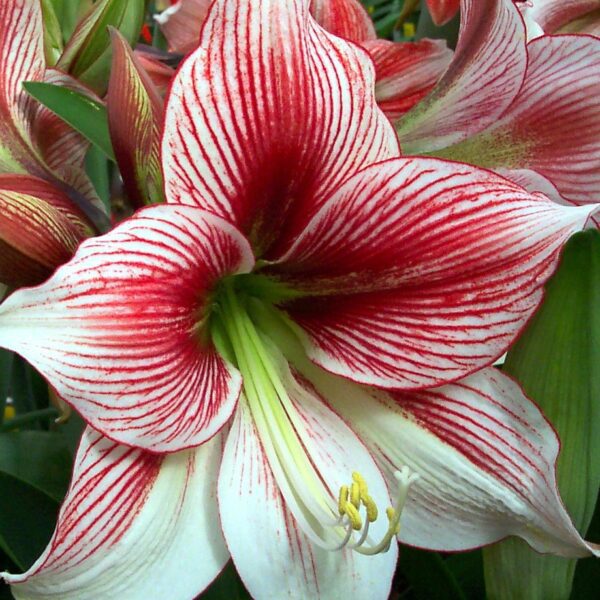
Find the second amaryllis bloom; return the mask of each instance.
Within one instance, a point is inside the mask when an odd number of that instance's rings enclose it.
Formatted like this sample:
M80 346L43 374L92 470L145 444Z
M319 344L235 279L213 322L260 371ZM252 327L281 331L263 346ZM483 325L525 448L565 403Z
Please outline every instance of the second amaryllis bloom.
M0 306L0 345L24 355L90 423L79 450L72 484L48 549L26 574L3 574L18 598L192 598L210 584L230 557L254 597L335 598L339 595L387 599L398 553L396 537L420 545L452 551L519 534L540 551L579 556L594 550L577 535L560 502L553 473L558 445L552 429L513 381L486 367L507 349L541 301L543 284L553 271L564 240L583 226L593 207L565 208L485 170L435 159L398 157L397 137L373 98L373 66L365 51L323 31L309 15L309 0L218 0L210 6L199 47L180 68L168 97L162 151L166 204L144 209L105 236L84 242L73 259L40 287L18 291Z

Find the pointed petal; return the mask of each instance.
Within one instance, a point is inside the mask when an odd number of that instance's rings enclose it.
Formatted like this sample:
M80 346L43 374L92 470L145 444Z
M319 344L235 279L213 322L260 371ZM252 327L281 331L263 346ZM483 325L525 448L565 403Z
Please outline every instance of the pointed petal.
M411 488L402 517L401 541L415 546L444 551L460 551L495 542L509 535L521 536L538 551L570 556L600 554L598 547L585 543L573 526L563 506L556 486L555 467L559 444L556 434L535 404L527 399L514 381L493 368L485 369L459 382L427 391L385 394L351 384L306 365L302 369L337 411L353 425L372 450L391 484L395 470L407 465L421 477Z
M566 35L562 36L545 36L528 43L529 62L526 79L519 94L498 125L489 135L495 138L486 161L493 161L492 165L535 170L551 181L563 196L575 202L597 202L600 184L600 80L597 75L600 70L600 40L589 36Z
M31 141L30 122L35 110L35 104L33 100L21 86L24 81L39 81L43 79L45 64L43 46L43 33L41 8L38 0L16 0L12 2L4 1L0 3L0 118L3 125L0 134L0 172L22 172L31 169L39 169Z
M302 329L302 340L311 358L326 369L359 382L384 387L414 389L452 381L494 361L506 350L542 300L543 284L555 269L561 247L570 235L583 228L592 208L564 208L539 195L533 195L495 174L466 165L423 158L406 158L373 165L347 181L328 201L272 271L290 287L307 295L281 305Z
M362 45L369 53L374 62L376 71L376 98L379 106L392 121L396 121L429 93L451 62L454 53L447 47L445 40L435 40L423 39L416 42L391 42L384 40L365 42Z
M44 201L63 215L70 221L80 235L80 237L87 237L93 233L84 213L73 203L65 191L52 184L47 181L34 176L23 174L0 174L0 190L5 191L9 191L29 195Z
M212 0L180 0L155 17L168 43L170 51L186 54L194 50L198 45L201 28L205 19Z
M312 0L311 7L311 13L319 25L334 35L356 42L362 42L368 40L375 40L377 36L373 22L362 4L357 0Z
M480 0L476 2L461 0L461 26L458 43L452 63L431 94L406 115L397 127L403 150L411 154L430 152L461 141L493 124L510 104L517 94L524 78L527 61L525 42L525 28L518 10L513 3L502 0Z
M60 512L56 530L45 552L27 572L21 575L3 574L17 599L59 597L63 600L78 600L82 598L126 598L130 600L163 597L183 600L197 596L216 576L229 558L217 520L216 483L221 447L220 437L193 451L182 452L163 457L115 444L88 427L85 432L77 455L72 483Z
M43 200L28 194L5 190L0 187L0 281L12 287L38 284L47 279L58 266L68 261L76 249L81 237L74 225L59 211Z
M163 102L149 77L139 65L124 37L116 30L111 30L113 57L107 99L108 117L111 139L128 198L138 208L147 204L161 202L163 182L160 161L160 134L163 106Z
M229 220L249 235L259 254L263 254L278 239L292 237L316 211L329 192L360 167L398 152L398 143L388 121L377 108L373 95L373 66L366 53L353 45L327 33L315 24L308 14L308 0L265 0L258 3L241 3L233 0L213 4L203 29L200 48L185 61L174 80L168 102L162 151L167 201L196 205ZM249 33L243 36L237 33L242 30Z
M289 597L308 598L365 597L384 600L388 597L398 553L395 543L387 553L372 557L361 556L351 550L331 551L323 550L309 541L290 512L279 490L245 399L242 399L226 443L218 486L219 509L226 541L237 569L249 592L256 597ZM342 478L346 477L345 471L337 476ZM342 454L347 454L342 446Z
M248 271L254 262L246 240L230 225L196 208L164 205L145 209L106 235L83 242L72 262L58 270L42 287L18 291L0 306L0 345L18 352L41 372L64 400L73 405L95 428L119 442L162 452L198 445L213 436L228 419L236 403L241 383L239 373L221 358L212 345L205 321L213 286L225 275Z
M426 0L428 10L435 25L442 26L452 19L459 10L460 0Z

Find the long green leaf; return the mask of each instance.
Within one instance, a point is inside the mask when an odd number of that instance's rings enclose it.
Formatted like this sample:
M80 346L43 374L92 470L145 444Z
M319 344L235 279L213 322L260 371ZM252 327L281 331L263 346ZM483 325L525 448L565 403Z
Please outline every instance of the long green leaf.
M115 161L108 128L107 115L104 105L76 91L52 84L39 82L26 82L22 84L29 94L53 112L101 150L110 160Z
M72 464L72 459L68 449L66 439L59 433L55 433L36 431L23 431L11 433L0 433L0 472L10 475L46 494L57 502L63 501L69 482Z
M47 544L54 528L60 504L44 493L7 473L0 472L0 548L22 569L27 569L41 553Z
M406 546L401 546L400 553L399 568L410 586L417 600L466 600L467 597L451 571L438 553L414 549Z
M529 397L538 403L557 430L562 443L557 469L558 483L566 506L579 530L584 534L593 515L600 479L600 231L590 230L577 235L566 246L559 270L548 284L545 301L524 334L508 355L504 368L521 383ZM518 540L509 540L484 551L486 583L489 599L522 598L532 600L569 597L576 561L539 555Z

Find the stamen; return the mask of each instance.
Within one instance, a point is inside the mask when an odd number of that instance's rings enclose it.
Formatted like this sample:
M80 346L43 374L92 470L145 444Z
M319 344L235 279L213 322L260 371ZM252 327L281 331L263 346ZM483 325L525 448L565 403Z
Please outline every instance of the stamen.
M361 531L361 536L357 542L348 546L363 555L372 555L388 551L392 541L400 532L400 520L410 487L420 476L412 471L407 465L394 474L399 484L398 498L394 506L386 508L386 515L388 519L388 528L380 542L370 546L364 546L368 536L369 524L377 520L379 512L375 502L368 492L368 488L365 479L358 473L352 473L353 482L350 487L344 485L340 489L338 507L341 518L346 516L349 522L347 530L342 547L350 542L351 531ZM364 524L359 512L360 508L364 508L366 515L366 519Z

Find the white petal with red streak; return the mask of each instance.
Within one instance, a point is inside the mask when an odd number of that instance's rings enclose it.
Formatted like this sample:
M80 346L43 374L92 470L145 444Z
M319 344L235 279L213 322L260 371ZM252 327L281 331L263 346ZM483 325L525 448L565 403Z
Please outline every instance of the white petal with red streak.
M531 0L528 2L522 2L519 7L527 23L533 23L538 26L542 33L552 34L572 21L584 16L590 12L600 9L600 0Z
M309 16L307 0L270 0L242 3L232 0L214 3L203 29L200 47L184 63L174 81L168 101L162 150L167 200L202 207L233 222L264 250L279 237L292 238L320 205L328 193L360 167L398 153L398 143L388 121L377 108L373 94L373 66L365 51L323 31Z
M549 179L564 197L575 202L597 202L599 198L600 182L600 98L600 39L589 36L567 35L563 36L545 36L528 43L529 62L526 79L520 93L490 135L498 140L492 144L491 152L497 145L499 154L497 161L491 156L495 166L532 169ZM501 161L505 152L506 162Z
M228 419L236 403L241 383L240 374L219 356L210 341L205 319L213 286L225 275L251 270L254 261L244 236L223 220L193 207L162 205L142 210L107 235L84 242L71 262L59 269L51 279L39 287L18 291L0 306L0 345L20 353L44 375L62 398L74 406L88 422L113 440L158 451L174 451L202 443L216 433Z
M260 599L285 597L310 598L364 597L384 599L388 597L398 553L397 546L393 542L389 552L372 557L362 556L348 549L337 551L324 550L311 542L303 532L282 495L261 443L261 437L257 430L245 400L241 400L225 449L218 487L219 507L226 542L240 576L253 597ZM314 413L310 407L304 406L303 411L315 434L314 444L319 446L323 458L331 451L334 462L328 465L328 476L333 476L337 481L347 482L347 469L366 467L361 456L368 456L363 447L358 455L352 455L344 445L349 429L336 417L337 424L332 431L327 428L332 424L332 411L324 409L330 416L319 424L317 420L323 418L323 409ZM370 467L377 475L378 481L370 481L375 493L387 497L387 492L376 467ZM319 439L319 433L326 433L325 439ZM341 432L342 438L334 437ZM368 478L371 473L362 473Z
M163 457L115 444L88 427L84 434L75 463L73 480L60 512L56 530L45 552L26 573L19 575L3 573L2 577L9 583L16 598L32 600L44 599L77 600L84 598L126 598L130 600L165 597L175 600L187 600L197 595L216 577L229 558L219 525L216 496L216 483L222 446L220 436L200 448Z
M340 414L349 421L366 442L381 466L390 485L394 482L393 473L406 464L421 477L412 485L402 517L400 540L411 545L441 551L460 551L495 542L509 535L520 535L538 551L574 557L600 553L598 545L585 543L574 527L561 502L555 478L555 464L559 449L559 439L536 405L526 398L518 385L512 380L493 368L486 369L456 383L427 391L387 394L345 382L305 362L300 368Z
M434 151L456 143L492 125L510 104L517 94L524 79L527 61L525 28L518 10L511 1L500 0L461 0L461 26L458 43L452 63L431 94L415 107L399 124L398 131L404 152L414 154Z
M15 172L18 165L22 168L36 163L36 158L31 156L34 152L31 145L30 122L35 110L35 101L22 87L23 81L39 81L43 79L45 66L43 47L42 13L39 0L3 0L0 4L0 89L0 114L3 124L0 134L0 169L5 172Z
M328 370L362 383L392 388L415 389L455 380L491 363L504 352L542 300L544 282L554 270L562 246L571 235L583 227L593 207L570 208L557 205L541 195L533 195L493 173L462 164L422 158L395 159L368 168L347 181L324 206L272 271L290 286L308 295L281 305L302 329L303 341L311 358Z
M368 51L375 64L376 78L375 94L379 106L393 122L409 110L433 88L452 60L453 54L444 40L423 39L416 42L393 42L382 40L364 42L362 46Z

